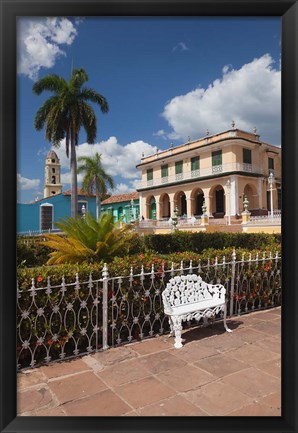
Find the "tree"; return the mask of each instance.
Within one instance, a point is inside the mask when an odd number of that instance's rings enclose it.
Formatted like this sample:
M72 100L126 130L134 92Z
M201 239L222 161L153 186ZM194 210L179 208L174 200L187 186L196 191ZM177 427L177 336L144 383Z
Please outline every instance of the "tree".
M86 213L85 218L78 217L65 219L55 224L62 230L65 235L51 234L44 234L46 241L40 242L55 251L50 253L50 258L47 263L48 265L67 263L87 263L97 262L101 260L107 261L118 254L122 255L126 253L129 247L129 240L132 236L131 226L127 225L119 229L118 222L114 222L112 214L103 214L98 220L90 213Z
M79 157L77 161L83 163L80 167L79 165L77 172L80 173L84 173L84 176L82 184L82 190L88 193L96 193L96 218L98 219L100 215L100 202L107 193L107 183L113 190L114 186L114 182L112 177L106 173L102 165L101 158L101 154L96 153L94 157Z
M96 139L97 127L95 113L89 101L98 105L103 113L108 112L109 108L106 99L100 94L91 88L83 87L84 83L88 80L88 75L84 69L73 69L71 79L67 81L63 78L57 75L51 74L44 77L37 81L33 86L33 92L38 95L45 91L50 91L53 95L48 98L38 110L35 117L34 125L37 130L42 130L45 125L45 131L46 139L50 141L54 147L59 147L62 139L66 139L66 154L69 158L69 147L70 149L71 191L71 215L74 219L77 214L77 170L76 147L78 145L79 133L82 126L85 130L87 135L87 142L92 145Z

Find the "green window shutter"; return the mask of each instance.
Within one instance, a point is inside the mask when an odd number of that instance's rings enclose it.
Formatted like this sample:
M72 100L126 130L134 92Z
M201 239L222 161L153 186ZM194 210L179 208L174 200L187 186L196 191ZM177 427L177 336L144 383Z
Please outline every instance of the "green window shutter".
M220 150L218 151L212 152L212 166L215 166L222 165L222 151Z
M269 157L268 160L268 168L274 170L274 159Z
M147 181L149 181L153 180L153 169L151 168L152 169L147 169Z
M243 163L246 164L251 164L252 158L252 154L250 149L243 149Z
M191 171L199 170L200 168L200 157L198 156L191 158Z
M161 176L162 178L167 177L168 177L168 166L167 164L162 166L161 167Z
M175 163L175 174L179 174L183 173L183 161L179 161Z

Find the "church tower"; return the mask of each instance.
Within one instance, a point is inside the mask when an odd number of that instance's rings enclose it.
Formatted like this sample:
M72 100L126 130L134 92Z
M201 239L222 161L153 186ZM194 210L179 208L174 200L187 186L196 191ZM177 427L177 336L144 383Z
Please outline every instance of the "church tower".
M62 192L62 185L60 182L60 174L61 168L60 161L56 153L52 150L48 152L45 163L45 177L44 194L44 198L56 195Z

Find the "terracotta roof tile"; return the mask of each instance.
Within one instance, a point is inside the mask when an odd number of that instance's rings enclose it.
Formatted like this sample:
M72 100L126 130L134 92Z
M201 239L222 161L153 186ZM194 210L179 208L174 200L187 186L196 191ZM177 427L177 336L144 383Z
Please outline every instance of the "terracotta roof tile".
M139 196L138 192L135 191L135 192L123 194L114 195L101 202L102 205L114 203L122 202L126 201L135 200L139 198Z
M80 188L78 188L77 191L78 195L83 196L88 196L95 197L95 194L88 194L85 192ZM71 195L71 189L68 190L63 192L64 195L69 195L67 196Z

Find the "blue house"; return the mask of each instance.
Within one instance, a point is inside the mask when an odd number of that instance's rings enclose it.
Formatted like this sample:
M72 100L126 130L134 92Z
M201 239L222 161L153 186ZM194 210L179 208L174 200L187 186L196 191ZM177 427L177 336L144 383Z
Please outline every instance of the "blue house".
M41 199L33 203L25 204L17 203L17 234L27 234L28 232L35 233L57 229L56 224L59 220L71 216L71 192L69 190L52 196ZM82 215L82 210L84 205L86 212L91 212L95 217L96 213L96 209L95 196L93 195L88 196L79 189L78 190L78 215Z
M59 159L55 152L52 149L47 155L45 165L45 175L44 198L31 203L25 204L17 203L17 234L40 233L57 229L56 224L60 220L71 216L71 190L62 192L62 185L60 181L60 171L61 167ZM85 211L96 215L96 202L95 195L87 195L78 188L78 216Z

